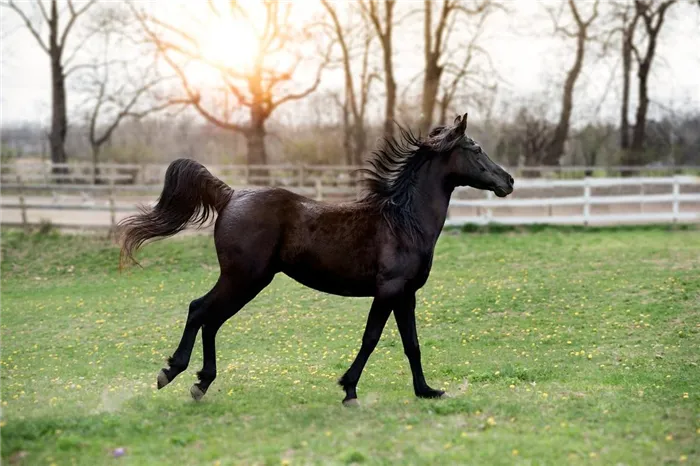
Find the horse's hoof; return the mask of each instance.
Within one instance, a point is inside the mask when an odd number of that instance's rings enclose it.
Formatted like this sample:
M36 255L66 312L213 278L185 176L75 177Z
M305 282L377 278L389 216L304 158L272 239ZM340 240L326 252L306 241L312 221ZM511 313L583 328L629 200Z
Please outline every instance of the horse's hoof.
M198 384L194 384L190 389L190 393L192 397L195 401L200 401L205 394L206 392L202 390L200 390L202 389L196 385Z
M342 402L343 406L350 408L359 408L360 404L357 398L353 398L351 399L343 400Z
M161 389L170 383L170 381L164 371L165 370L161 370L158 374L157 379L157 387L159 391Z
M417 393L416 394L419 398L430 399L435 399L442 398L446 396L446 392L442 390L429 389L429 390Z

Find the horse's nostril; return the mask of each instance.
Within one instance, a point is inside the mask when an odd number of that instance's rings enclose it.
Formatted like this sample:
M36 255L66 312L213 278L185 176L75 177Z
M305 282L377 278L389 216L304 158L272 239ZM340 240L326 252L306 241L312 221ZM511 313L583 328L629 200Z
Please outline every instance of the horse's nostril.
M514 178L513 180L512 176L509 176L509 181L512 186L514 183Z

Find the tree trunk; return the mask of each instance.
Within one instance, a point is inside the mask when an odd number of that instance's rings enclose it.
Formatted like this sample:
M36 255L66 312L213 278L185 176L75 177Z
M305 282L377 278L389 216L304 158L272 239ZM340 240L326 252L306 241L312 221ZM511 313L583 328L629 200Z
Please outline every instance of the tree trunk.
M450 103L450 99L448 97L447 93L444 93L442 101L441 99L439 107L440 111L439 116L438 125L443 126L447 125L447 112L449 108Z
M388 39L388 52L385 52L384 64L385 68L386 94L385 120L384 127L384 134L388 137L393 137L394 133L395 105L396 107L396 83L394 78L391 51L391 38Z
M643 22L648 36L646 52L643 57L636 53L638 65L638 102L630 149L630 158L639 165L643 162L643 154L645 146L646 130L646 119L649 101L648 92L648 79L655 52L659 32L663 23L665 14L669 7L673 5L676 0L667 0L660 3L655 11L649 10L651 6L642 2L635 2L636 14Z
M362 122L357 122L356 120L353 133L354 145L354 165L360 166L364 164L364 158L366 147L366 136L364 128Z
M60 50L53 46L50 50L52 88L52 120L50 136L50 144L51 160L53 164L66 164L65 142L67 131L67 126L65 78L60 56ZM66 173L66 168L54 168L52 173Z
M585 31L579 31L577 39L577 47L574 65L569 71L566 78L562 100L562 108L559 121L555 129L553 137L543 161L545 165L558 165L564 150L564 146L567 140L573 104L573 93L576 81L580 73L584 57L586 36Z
M438 65L436 60L431 56L426 66L424 77L421 111L420 132L424 135L428 134L433 123L433 118L442 70Z
M354 165L354 157L352 143L352 129L350 121L350 113L348 107L347 98L342 107L343 125L343 146L345 157L345 163L348 165Z
M267 164L267 158L265 144L265 132L264 123L260 122L253 122L252 128L246 133L247 149L247 165L257 165L257 167L249 168L249 175L253 185L267 185L269 181L268 179L269 173L267 169L260 167Z
M92 151L93 173L93 184L96 185L101 183L100 178L99 179L100 174L98 166L99 161L100 145L92 144L91 147Z
M631 151L635 160L638 164L642 162L642 158L645 140L646 120L646 116L649 102L647 82L649 71L649 66L648 62L644 62L639 66L638 76L639 80L638 85L638 104L636 112L635 123L633 130L631 146Z
M427 136L430 130L432 125L436 100L440 82L441 68L438 66L439 50L433 52L432 37L432 2L429 0L424 0L424 74L419 130L421 135Z
M585 164L590 167L594 167L596 165L597 161L598 149L590 149L588 157L585 158ZM585 176L589 177L593 176L593 170L594 169L590 168L585 170Z
M631 25L626 25L626 17L623 21L622 50L622 68L623 79L622 96L620 120L620 148L622 153L621 160L621 165L637 165L633 152L630 151L629 111L630 80L631 74L632 46L632 34L636 18Z

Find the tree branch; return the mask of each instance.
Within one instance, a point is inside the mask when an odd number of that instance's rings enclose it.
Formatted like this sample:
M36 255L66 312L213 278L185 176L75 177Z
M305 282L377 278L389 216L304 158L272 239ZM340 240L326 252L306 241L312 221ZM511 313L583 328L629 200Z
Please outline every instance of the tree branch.
M42 49L45 53L49 54L49 49L42 39L38 31L31 22L31 21L21 8L20 9L14 1L10 0L6 2L0 2L0 6L9 8L19 15L22 20L29 31L36 40Z
M296 93L292 93L285 96L276 101L271 101L269 110L270 112L281 105L287 102L304 98L316 90L320 83L322 74L327 64L329 63L331 50L333 43L328 48L322 62L318 67L314 83L303 91Z
M48 14L41 0L37 0L36 3L38 6L42 15L42 16L46 22L47 23L51 22L50 21Z
M62 53L69 33L79 16L86 12L90 7L96 3L96 0L90 0L79 9L75 10L72 5L72 2L68 2L71 15L69 20L61 36L58 46L61 54Z

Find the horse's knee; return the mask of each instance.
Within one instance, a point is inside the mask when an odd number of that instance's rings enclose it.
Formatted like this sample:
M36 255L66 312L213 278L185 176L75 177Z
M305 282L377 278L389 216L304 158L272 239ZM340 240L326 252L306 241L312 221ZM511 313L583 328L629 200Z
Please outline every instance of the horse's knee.
M183 359L185 358L180 359L176 358L174 354L173 356L169 357L167 361L170 369L175 372L180 373L186 370L189 364L189 359Z

